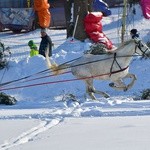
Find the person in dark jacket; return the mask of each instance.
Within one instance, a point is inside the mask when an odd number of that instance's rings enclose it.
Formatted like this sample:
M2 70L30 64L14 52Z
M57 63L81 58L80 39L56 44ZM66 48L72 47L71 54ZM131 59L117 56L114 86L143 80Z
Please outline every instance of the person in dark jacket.
M47 35L46 30L47 29L41 29L41 40L39 50L39 54L43 55L45 58L47 54L50 58L52 55L52 42L51 38Z

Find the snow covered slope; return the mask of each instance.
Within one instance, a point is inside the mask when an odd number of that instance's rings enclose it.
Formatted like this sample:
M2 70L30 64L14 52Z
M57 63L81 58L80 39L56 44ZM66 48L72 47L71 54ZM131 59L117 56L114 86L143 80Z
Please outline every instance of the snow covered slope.
M50 82L69 79L74 79L74 76L69 73L63 75L46 77L52 74L50 70L40 74L36 74L48 68L44 57L42 56L29 57L29 48L27 45L28 41L32 39L39 47L40 39L40 29L32 32L19 34L13 34L9 31L0 33L0 40L10 47L11 51L11 57L8 57L9 61L8 67L0 71L1 84L2 83L18 79L28 76L32 76L30 78L4 86L5 90L2 91L14 97L18 100L17 104L12 106L0 105L0 150L40 150L42 149L47 150L51 149L56 150L75 150L79 149L94 150L111 150L149 150L150 145L149 140L150 104L150 100L139 100L142 90L150 88L150 60L142 60L138 57L134 58L130 66L130 72L136 74L137 80L133 88L126 92L122 92L114 90L108 86L109 82L95 81L95 87L109 93L111 97L107 99L96 95L98 101L94 101L85 96L85 86L83 81L66 82L53 84L46 84L46 82ZM54 44L52 59L60 64L82 56L84 51L87 50L90 44L88 40L84 42L80 42L76 40L66 39L66 30L49 30L48 32ZM103 31L116 46L119 42L118 34L120 18L118 18L118 9L112 9L112 15L108 17L103 18ZM150 40L150 36L149 21L143 18L140 12L140 7L136 6L137 14L134 18L134 22L128 25L128 31L133 27L138 29L140 34L141 39L145 42ZM78 101L72 101L70 94L74 94ZM37 86L30 86L28 85L41 84ZM33 80L33 78L40 78L37 80ZM22 86L28 86L26 87L19 88ZM6 90L9 88L14 88L12 89ZM125 35L129 38L129 35Z

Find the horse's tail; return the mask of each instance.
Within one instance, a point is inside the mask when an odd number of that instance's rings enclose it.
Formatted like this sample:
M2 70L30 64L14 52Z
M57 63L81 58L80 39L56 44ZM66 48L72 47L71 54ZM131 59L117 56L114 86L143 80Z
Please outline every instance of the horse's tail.
M47 54L46 56L46 60L48 68L52 70L53 74L58 75L63 73L65 69L69 68L71 66L69 64L65 64L59 65L55 62L53 61L52 63L50 60Z

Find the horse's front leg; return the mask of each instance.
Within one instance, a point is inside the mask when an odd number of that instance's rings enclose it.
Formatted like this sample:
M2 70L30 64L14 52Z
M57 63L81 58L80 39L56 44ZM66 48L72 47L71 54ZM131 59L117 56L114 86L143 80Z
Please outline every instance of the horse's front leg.
M137 80L136 76L133 74L128 73L123 79L127 78L131 78L133 80L127 85L120 79L119 79L115 81L113 82L115 83L110 83L109 86L117 90L121 90L126 91L130 89L130 87L131 89L134 84L136 79Z
M131 88L132 88L132 87L137 79L135 75L133 74L128 73L125 77L126 78L131 78L132 80L127 86L127 90Z
M120 79L119 79L115 81L114 82L109 84L109 86L117 90L120 90L127 91L127 87L125 83Z

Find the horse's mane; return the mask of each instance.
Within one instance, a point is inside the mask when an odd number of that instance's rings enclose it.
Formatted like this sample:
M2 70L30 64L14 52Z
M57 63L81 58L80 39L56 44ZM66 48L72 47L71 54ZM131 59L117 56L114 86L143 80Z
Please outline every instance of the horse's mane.
M114 53L120 50L125 46L135 41L132 39L126 41L113 51L113 53Z
M123 45L119 46L121 47L125 46L131 43L132 42L134 42L134 40L132 39L129 40L124 42Z

